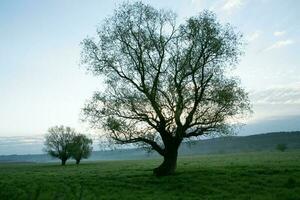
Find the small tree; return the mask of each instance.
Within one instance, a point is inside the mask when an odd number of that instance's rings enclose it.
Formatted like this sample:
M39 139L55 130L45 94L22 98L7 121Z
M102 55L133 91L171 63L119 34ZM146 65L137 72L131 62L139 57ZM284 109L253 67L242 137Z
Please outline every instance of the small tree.
M61 165L65 165L66 161L71 157L71 147L72 141L75 135L75 130L69 127L65 127L61 125L62 126L56 126L49 128L48 133L45 137L45 150L50 156L61 159Z
M89 157L92 151L92 140L90 139L86 136L82 134L79 134L74 137L72 141L71 153L71 157L76 160L76 164L78 164L80 163L81 159Z
M286 144L277 144L276 149L282 152L284 152L287 148Z

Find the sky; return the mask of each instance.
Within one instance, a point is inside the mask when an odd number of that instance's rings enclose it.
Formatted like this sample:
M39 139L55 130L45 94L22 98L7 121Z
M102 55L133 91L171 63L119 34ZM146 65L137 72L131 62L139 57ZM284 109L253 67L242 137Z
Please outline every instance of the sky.
M83 132L93 132L86 123L81 122L81 109L94 92L104 87L102 81L88 73L80 64L81 41L88 36L95 37L97 26L103 22L104 18L109 16L121 1L80 0L0 0L0 7L0 140L9 137L33 137L45 134L49 127L62 124L73 127ZM253 107L253 114L245 120L246 126L240 130L240 134L253 134L267 131L300 130L300 21L300 1L296 0L174 0L170 1L158 0L148 1L143 1L152 5L157 8L171 9L177 13L179 22L183 22L190 16L196 15L205 9L214 11L221 23L229 23L244 35L245 44L244 53L232 74L241 78L241 84L249 93Z

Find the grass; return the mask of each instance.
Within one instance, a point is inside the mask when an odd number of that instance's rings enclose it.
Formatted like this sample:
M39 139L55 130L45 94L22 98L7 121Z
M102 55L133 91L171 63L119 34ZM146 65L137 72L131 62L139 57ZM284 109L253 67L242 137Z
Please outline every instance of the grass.
M160 160L113 161L83 163L78 166L71 164L63 167L56 164L4 164L0 165L0 199L56 199L131 199L227 199L262 200L300 200L300 151L291 151L289 152L262 152L250 153L184 157L179 158L177 171L173 176L156 178L152 174L152 169L160 163Z

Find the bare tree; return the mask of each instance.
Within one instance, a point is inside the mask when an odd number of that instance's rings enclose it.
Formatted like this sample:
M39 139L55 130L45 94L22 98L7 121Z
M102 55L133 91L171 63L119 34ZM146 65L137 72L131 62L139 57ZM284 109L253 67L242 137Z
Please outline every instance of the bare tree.
M92 149L92 140L87 137L88 136L81 134L77 134L72 140L71 153L71 157L76 160L76 164L79 164L82 158L87 158L91 155Z
M97 32L98 36L94 39L88 38L82 42L83 46L82 59L83 63L94 75L104 77L107 88L104 92L97 92L83 110L85 115L94 127L104 127L109 138L120 144L136 143L148 146L157 151L164 159L162 164L154 170L154 174L159 176L172 174L176 168L178 149L183 139L216 133L227 133L230 122L250 109L247 93L239 85L239 81L227 75L232 66L236 64L241 53L241 35L237 33L228 25L221 25L212 12L205 11L194 17L189 18L185 23L176 26L176 15L171 11L159 10L140 2L123 4L117 9L112 17L107 18Z
M69 127L65 127L61 125L62 126L56 126L49 128L47 135L45 137L45 150L50 156L55 157L60 159L62 165L65 165L67 160L71 157L71 144L73 139L75 135L75 130Z

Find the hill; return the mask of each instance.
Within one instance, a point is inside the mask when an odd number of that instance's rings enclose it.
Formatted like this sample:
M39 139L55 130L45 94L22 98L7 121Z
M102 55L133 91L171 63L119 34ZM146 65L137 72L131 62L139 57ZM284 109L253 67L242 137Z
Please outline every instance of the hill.
M181 146L179 150L179 155L194 155L209 154L232 153L248 152L261 151L275 151L276 145L279 144L283 144L287 145L288 150L295 149L300 149L300 131L295 132L277 132L246 136L235 136L223 137L201 140L196 141L184 142ZM88 161L101 160L122 160L145 159L154 158L159 156L155 152L151 153L147 153L142 149L118 149L120 150L98 151L94 151ZM38 154L32 155L12 155L0 156L0 162L52 162L58 160L51 158L45 154Z
M234 153L241 152L264 151L274 151L278 143L279 144L286 144L288 149L300 149L300 130L295 132L277 132L260 134L256 135L244 136L234 136L215 138L206 140L202 140L191 143L192 144L186 143L181 146L180 153L185 154L200 154L223 153Z

